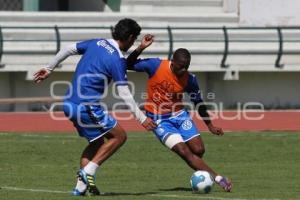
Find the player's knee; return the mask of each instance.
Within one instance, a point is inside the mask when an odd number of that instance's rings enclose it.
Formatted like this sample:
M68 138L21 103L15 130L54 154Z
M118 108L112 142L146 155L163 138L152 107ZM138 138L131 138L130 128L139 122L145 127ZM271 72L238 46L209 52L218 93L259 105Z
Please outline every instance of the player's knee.
M194 151L195 154L201 158L202 158L205 152L205 148L203 147L197 147Z
M105 135L105 136L109 141L109 139L113 139L115 143L118 143L118 145L121 145L125 143L127 139L127 135L125 131L122 127L118 126L116 126L112 131Z
M189 158L192 154L188 147L186 146L178 146L176 150L177 153L186 160L189 160Z
M123 131L118 134L117 135L116 139L117 139L119 144L121 145L125 143L127 139L127 133L126 135L125 131Z
M122 144L126 142L127 140L127 134L125 132L122 134L122 138L121 141L122 139Z

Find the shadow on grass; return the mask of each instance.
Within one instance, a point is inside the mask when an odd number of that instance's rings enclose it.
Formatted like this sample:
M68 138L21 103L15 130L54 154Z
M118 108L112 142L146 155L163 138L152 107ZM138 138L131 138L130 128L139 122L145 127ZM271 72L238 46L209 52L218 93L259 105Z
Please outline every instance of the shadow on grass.
M192 189L188 187L175 187L175 188L159 189L159 191L170 192L174 191L183 192L191 192L191 194L200 194L196 192L196 193L192 191ZM224 191L222 190L217 190L213 188L213 193L224 193Z
M141 196L150 195L157 194L157 192L145 192L137 193L131 192L133 193L127 192L129 193L125 192L108 192L104 193L101 193L101 196Z
M160 191L188 191L192 192L191 188L185 187L175 187L175 188L161 189L158 190Z

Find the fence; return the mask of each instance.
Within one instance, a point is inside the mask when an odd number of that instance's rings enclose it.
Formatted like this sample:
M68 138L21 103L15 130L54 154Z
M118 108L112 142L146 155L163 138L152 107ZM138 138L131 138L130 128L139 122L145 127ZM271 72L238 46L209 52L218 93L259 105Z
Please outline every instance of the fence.
M296 31L294 32L300 31L300 27L224 27L183 27L169 27L144 27L143 29L167 30L168 36L166 39L160 39L156 42L168 43L168 51L157 52L161 54L166 54L170 58L174 49L174 44L179 43L191 43L196 42L205 43L209 42L214 43L218 43L223 45L223 49L213 50L203 50L201 49L195 50L191 53L198 55L222 55L222 59L220 61L220 67L224 68L228 67L227 60L228 55L277 55L276 60L274 60L274 66L278 68L285 66L280 62L283 55L300 55L300 49L294 49L284 50L284 43L300 43L300 39L286 39L283 34L283 30ZM51 27L24 27L0 26L0 64L5 65L5 63L1 63L1 59L4 55L9 54L17 55L18 54L34 54L49 55L57 53L60 50L62 42L70 42L76 40L61 39L60 31L69 29L100 30L112 30L112 27L61 27L57 26ZM8 29L25 30L28 29L53 29L54 39L19 39L5 38L2 31ZM7 42L54 42L56 46L55 50L46 50L40 52L27 50L6 50L3 45ZM204 31L211 30L222 31L223 38L201 38L199 39L195 38L175 39L173 32L177 30L188 31L194 30L197 31ZM244 39L239 39L231 38L231 32L238 31L246 31L250 33L258 30L275 31L277 35L276 39L269 38L251 39L248 38ZM251 49L243 51L235 50L230 50L230 45L237 43L256 43L258 42L266 44L269 43L277 43L279 47L275 50L251 50Z

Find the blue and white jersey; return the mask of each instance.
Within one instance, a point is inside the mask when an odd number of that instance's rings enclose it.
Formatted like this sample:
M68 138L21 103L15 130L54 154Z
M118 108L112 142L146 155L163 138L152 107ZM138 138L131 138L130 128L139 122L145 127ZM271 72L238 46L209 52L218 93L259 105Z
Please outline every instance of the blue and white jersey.
M107 89L107 87L111 80L118 83L116 85L123 85L127 84L126 61L116 42L117 41L103 39L93 39L80 42L76 44L76 47L78 54L82 55L81 59L77 65L76 70L74 74L71 86L68 91L65 97L65 101L70 101L74 103L79 104L83 102L99 102L105 93Z

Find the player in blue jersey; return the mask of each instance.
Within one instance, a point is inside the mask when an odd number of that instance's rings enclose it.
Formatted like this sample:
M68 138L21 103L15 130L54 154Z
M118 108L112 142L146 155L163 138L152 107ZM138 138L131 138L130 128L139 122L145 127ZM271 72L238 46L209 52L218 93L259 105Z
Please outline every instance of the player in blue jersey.
M160 141L162 143L182 158L193 170L204 170L209 172L213 178L225 191L230 192L232 187L231 182L226 178L220 175L211 168L203 161L202 157L205 151L204 145L201 136L189 114L184 108L182 101L183 97L183 93L187 93L197 109L199 114L203 119L211 133L218 135L224 134L222 129L213 125L207 112L207 109L201 97L201 94L196 76L188 72L191 56L188 50L182 48L178 49L174 52L172 60L164 60L157 58L137 59L141 52L153 42L153 35L146 35L137 49L127 57L128 69L140 72L145 72L148 74L147 89L147 98L144 106L148 116L155 120L158 125L153 132Z
M64 113L73 123L77 130L80 136L85 137L89 143L83 152L80 161L80 169L78 173L77 185L73 191L74 196L85 195L87 190L92 196L101 194L95 184L95 176L97 168L116 151L119 149L126 140L126 134L124 130L113 117L109 115L100 102L104 95L108 84L112 80L115 82L119 96L123 99L142 126L148 130L154 129L156 125L151 118L147 118L141 110L137 106L129 90L127 83L126 64L126 60L123 55L122 51L126 52L134 43L141 30L140 26L133 19L123 19L118 22L114 28L113 33L113 39L105 39L101 38L88 40L71 45L61 50L54 58L47 67L41 69L34 74L34 81L38 83L46 79L59 63L71 55L82 55L82 56L76 68L71 85L64 99Z

